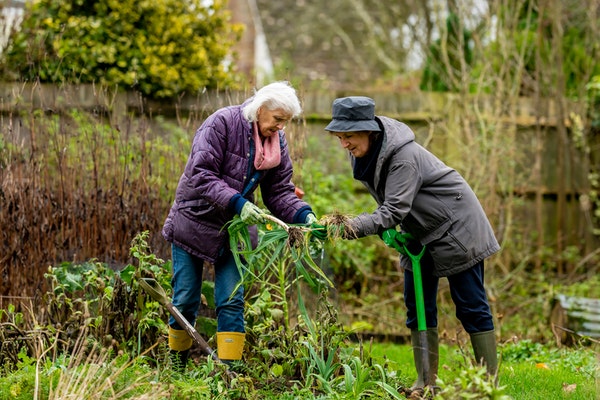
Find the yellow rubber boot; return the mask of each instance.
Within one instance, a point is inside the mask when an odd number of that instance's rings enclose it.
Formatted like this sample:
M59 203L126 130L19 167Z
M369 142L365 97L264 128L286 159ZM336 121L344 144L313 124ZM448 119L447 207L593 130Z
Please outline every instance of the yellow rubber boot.
M168 342L170 350L171 361L174 369L179 372L183 372L187 364L190 349L192 346L192 339L185 330L177 330L169 327L168 338Z
M225 362L230 361L241 360L245 342L245 333L235 332L217 332L217 346L218 358Z

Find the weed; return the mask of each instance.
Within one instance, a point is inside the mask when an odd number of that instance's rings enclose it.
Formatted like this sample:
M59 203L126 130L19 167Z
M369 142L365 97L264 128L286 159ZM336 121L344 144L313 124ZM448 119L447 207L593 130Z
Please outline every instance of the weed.
M465 368L461 369L453 380L446 382L439 379L435 382L441 389L434 394L434 400L452 400L460 398L465 398L476 400L511 400L511 397L505 394L505 388L494 385L494 378L487 376L486 368L470 364Z

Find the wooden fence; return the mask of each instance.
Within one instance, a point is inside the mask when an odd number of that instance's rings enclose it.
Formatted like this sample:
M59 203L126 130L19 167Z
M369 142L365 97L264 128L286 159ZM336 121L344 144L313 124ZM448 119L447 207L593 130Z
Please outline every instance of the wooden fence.
M503 245L517 239L526 243L521 251L531 256L551 252L562 252L571 247L578 249L579 257L560 273L574 271L581 267L581 260L591 259L599 245L598 238L592 234L592 207L589 203L587 176L588 169L575 146L566 149L557 129L556 107L551 98L536 102L528 98L520 98L513 106L511 116L499 116L494 107L492 97L479 97L470 103L477 114L470 122L476 135L465 133L464 117L455 117L452 110L464 105L464 99L452 94L426 93L379 93L373 92L337 93L315 90L300 93L304 109L304 117L308 123L325 123L330 117L331 103L337 97L349 95L367 95L375 99L378 115L386 115L406 122L415 130L418 139L442 159L468 177L478 191L490 186L497 192L495 204L484 202ZM131 113L178 118L195 119L194 126L207 115L219 107L240 103L252 93L246 92L207 92L181 98L176 102L163 102L147 100L134 93L113 92L93 85L63 86L16 84L0 84L0 128L3 133L8 129L26 129L18 120L26 113L36 110L55 112L72 108L101 111L116 121ZM496 143L497 149L482 143L481 131L489 132L490 138L510 136L514 151L503 153L506 149L502 141ZM509 185L497 178L507 168L511 168L513 182ZM505 229L506 211L511 213L511 220L519 227L515 230ZM516 200L519 205L507 211L502 203ZM495 162L500 171L492 171L490 166ZM472 154L474 148L489 154ZM556 160L560 157L564 158L559 167ZM28 132L22 131L21 136L28 137ZM498 183L485 182L496 179Z

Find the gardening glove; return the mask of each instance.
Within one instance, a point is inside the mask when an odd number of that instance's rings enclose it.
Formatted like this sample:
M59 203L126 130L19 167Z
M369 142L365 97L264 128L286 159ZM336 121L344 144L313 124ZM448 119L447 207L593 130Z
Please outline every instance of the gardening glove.
M310 213L306 216L305 223L306 225L310 226L311 230L311 237L310 243L314 242L314 238L322 241L327 239L327 231L325 226L318 224L316 216L312 213Z
M399 232L394 228L389 228L382 233L381 237L385 244L390 247L393 248L403 255L406 255L405 246L407 246L410 240L413 239L412 235L409 233L405 233Z
M242 208L240 213L240 217L242 221L248 225L254 225L259 223L263 223L265 221L264 217L264 213L261 209L251 202L247 201Z
M310 234L317 239L321 240L322 241L327 239L327 228L323 225L321 225L315 222L312 222L310 226L311 230Z
M305 221L305 225L309 226L312 229L311 234L310 241L313 242L315 238L322 240L326 240L327 233L324 226L317 224L317 219L315 214L311 212L306 216Z
M317 222L317 217L312 213L308 213L305 220L305 225L312 225L312 224Z

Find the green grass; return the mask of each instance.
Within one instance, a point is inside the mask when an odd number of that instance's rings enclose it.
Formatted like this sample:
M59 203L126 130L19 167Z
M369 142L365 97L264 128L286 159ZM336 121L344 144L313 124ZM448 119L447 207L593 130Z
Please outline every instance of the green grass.
M548 370L536 367L536 363L531 361L522 363L507 363L501 369L500 384L506 386L506 392L514 398L521 400L554 399L570 399L591 400L600 398L600 392L595 379L578 372L574 372L559 366Z
M515 344L507 344L499 347L500 358L499 385L505 387L505 393L516 400L548 400L552 399L587 400L600 400L600 388L599 355L593 348L585 347L573 349L558 349L525 340ZM372 356L380 362L386 358L410 383L416 379L416 373L413 362L412 350L409 345L381 344L372 345ZM458 346L440 344L440 357L439 378L447 383L452 382L459 372L469 362Z
M414 367L412 349L410 345L400 345L388 343L373 343L371 355L382 364L384 359L391 365L395 366L398 372L410 384L416 380L416 371ZM440 364L439 377L444 380L450 380L453 376L451 370L444 365L453 358L453 364L458 364L458 355L452 353L457 351L458 348L451 348L445 344L440 344L439 352L440 356Z
M244 393L255 399L322 399L326 397L313 395L310 387L304 387L302 382L289 386L282 394L282 387L285 383L274 380L269 384L260 383L260 387L253 387L252 380L239 379L231 392L219 376L207 373L213 367L204 362L190 368L184 375L174 374L168 369L159 368L156 372L144 362L129 363L124 370L119 369L120 363L112 360L104 369L76 377L77 368L69 369L64 365L44 366L40 372L40 398L47 398L51 379L54 390L53 400L69 393L75 393L79 383L91 382L89 389L97 391L98 384L108 376L116 393L96 393L98 399L121 399L130 398L163 399L212 398L225 400L244 398ZM600 400L598 369L598 355L589 347L559 349L524 340L517 343L511 343L500 346L500 354L503 359L500 365L499 385L503 388L500 392L516 400L552 400L557 399L580 400ZM465 369L470 367L470 353L466 356L458 346L441 344L439 378L446 383L442 388L454 387L462 397L451 396L439 397L444 400L457 398L488 399L485 395L465 388L465 375L459 376ZM376 343L364 347L380 365L387 364L385 371L394 371L399 381L410 386L416 377L410 345ZM0 399L31 399L35 384L35 366L32 360L25 360L19 370L0 377ZM466 382L471 384L473 375L467 375ZM122 386L127 380L131 385ZM472 387L482 387L475 383ZM61 381L69 385L61 385Z

